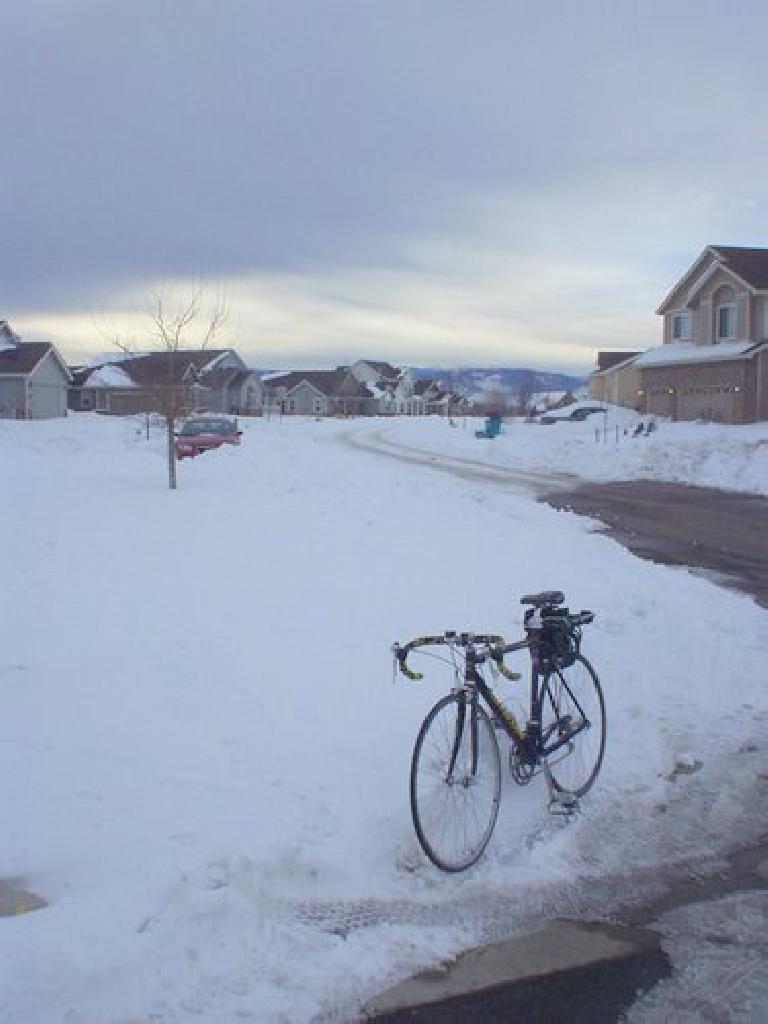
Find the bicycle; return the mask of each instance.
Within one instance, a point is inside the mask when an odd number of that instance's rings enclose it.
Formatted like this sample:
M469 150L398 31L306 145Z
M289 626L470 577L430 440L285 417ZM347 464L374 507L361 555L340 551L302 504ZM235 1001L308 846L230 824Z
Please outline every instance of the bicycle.
M516 784L525 785L543 771L548 785L550 811L569 814L593 785L602 764L605 747L606 720L603 693L594 668L581 653L582 627L594 621L593 611L570 613L559 590L523 596L525 638L509 644L500 635L447 631L440 636L425 636L392 646L396 668L413 681L424 677L406 664L410 653L419 648L441 645L449 647L458 684L429 711L417 735L411 764L410 799L413 822L420 845L431 862L444 871L459 872L476 863L488 845L497 820L501 793L501 761L496 731L501 731L510 739L510 772ZM503 659L509 653L528 650L531 663L529 717L523 725L499 698L478 669L485 664L513 682L523 677L508 668Z

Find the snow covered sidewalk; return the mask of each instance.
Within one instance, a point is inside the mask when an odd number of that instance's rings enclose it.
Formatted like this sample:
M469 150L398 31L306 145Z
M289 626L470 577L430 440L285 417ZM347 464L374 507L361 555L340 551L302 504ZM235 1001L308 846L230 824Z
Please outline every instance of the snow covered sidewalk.
M243 448L210 453L180 466L180 491L166 491L161 434L146 442L132 422L81 415L57 423L0 423L0 472L6 484L0 550L5 577L0 685L0 801L7 824L0 856L0 877L20 879L51 902L45 910L0 921L0 1019L39 1023L110 1020L298 1022L339 1017L402 976L470 945L522 929L533 920L568 909L584 880L716 850L753 834L765 820L768 699L759 668L768 654L765 610L684 572L643 563L578 521L527 498L370 457L332 442L353 423L246 420ZM584 643L604 682L608 708L608 746L603 773L579 820L567 827L547 817L542 791L506 785L497 832L478 868L458 878L443 876L426 864L415 843L406 799L410 751L420 720L451 680L429 661L423 684L392 683L389 643L418 633L473 626L514 635L521 626L520 592L561 587L574 605L597 611ZM702 770L684 779L670 774L681 751L702 761ZM397 427L415 442L435 426L410 422Z

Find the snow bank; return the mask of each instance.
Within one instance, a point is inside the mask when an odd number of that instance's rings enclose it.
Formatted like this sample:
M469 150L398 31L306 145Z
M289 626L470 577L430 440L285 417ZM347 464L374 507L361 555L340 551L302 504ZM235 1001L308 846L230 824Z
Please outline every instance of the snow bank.
M444 419L429 417L414 421L396 420L387 427L387 437L440 453L465 456L485 463L523 470L564 474L597 481L645 479L679 482L768 495L768 423L740 426L691 423L673 423L652 417L658 428L648 436L632 437L636 424L650 420L620 407L608 406L607 415L595 414L580 422L559 422L546 425L514 419L506 422L502 434L490 441L475 439L475 431L483 420L457 418L453 430Z

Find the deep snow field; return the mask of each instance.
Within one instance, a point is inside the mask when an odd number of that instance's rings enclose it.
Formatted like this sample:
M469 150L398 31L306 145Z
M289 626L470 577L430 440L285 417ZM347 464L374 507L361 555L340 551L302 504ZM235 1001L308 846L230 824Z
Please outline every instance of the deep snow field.
M768 614L751 600L685 571L641 561L573 515L536 504L525 492L457 479L353 449L339 442L349 432L383 432L403 444L526 468L603 479L649 476L768 493L768 426L733 428L664 423L650 438L594 438L595 424L511 425L492 443L474 439L476 422L245 420L242 448L220 450L179 465L180 490L167 491L162 432L145 439L136 421L81 414L59 421L0 424L2 627L0 654L0 805L3 809L0 878L18 879L51 902L47 909L0 921L0 1020L14 1024L256 1021L262 1024L344 1020L376 990L479 941L524 929L543 914L597 912L631 887L630 873L723 850L764 832L767 805ZM607 700L608 742L602 774L573 823L549 817L539 782L523 790L506 781L497 830L480 864L456 878L427 864L415 841L407 802L411 748L422 716L452 682L439 663L423 661L423 682L393 681L389 644L422 633L465 627L519 635L522 592L563 588L572 606L597 612L583 647L600 674ZM683 752L703 762L689 777L671 773Z

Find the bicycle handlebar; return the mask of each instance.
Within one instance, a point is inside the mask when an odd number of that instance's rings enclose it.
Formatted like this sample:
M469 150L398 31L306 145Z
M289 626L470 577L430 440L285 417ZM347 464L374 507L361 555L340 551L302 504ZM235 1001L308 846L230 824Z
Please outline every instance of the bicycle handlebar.
M480 653L479 658L483 659L487 656L493 659L501 673L510 680L519 680L520 674L508 669L503 662L504 653L517 648L516 644L506 645L503 637L496 634L478 634L467 632L446 631L443 635L419 637L409 641L404 646L396 642L391 647L401 673L411 680L417 681L423 678L423 673L411 669L407 664L407 658L410 652L419 647L439 645L452 645L465 648L477 646L488 648Z
M520 674L507 668L503 661L505 654L530 646L530 639L507 644L502 636L495 634L478 634L470 632L446 631L443 635L417 637L402 645L396 642L391 648L400 672L413 681L423 680L423 673L411 669L407 664L408 656L415 648L440 645L463 647L486 647L477 656L477 660L482 661L488 656L494 661L500 673L509 679L515 681L521 678ZM577 613L567 614L565 618L570 626L581 626L591 623L595 617L593 611L583 610ZM546 624L547 616L542 616L542 624ZM563 617L551 617L562 623Z

